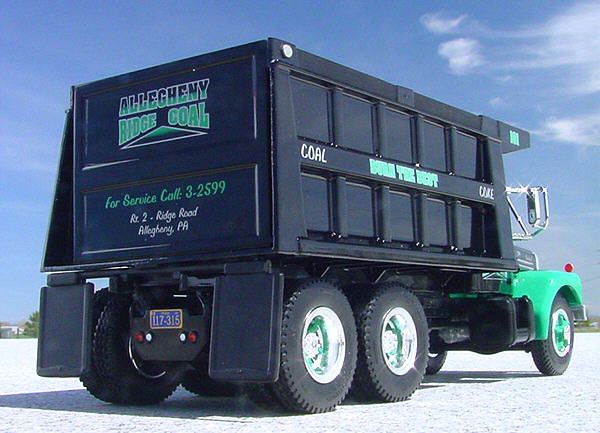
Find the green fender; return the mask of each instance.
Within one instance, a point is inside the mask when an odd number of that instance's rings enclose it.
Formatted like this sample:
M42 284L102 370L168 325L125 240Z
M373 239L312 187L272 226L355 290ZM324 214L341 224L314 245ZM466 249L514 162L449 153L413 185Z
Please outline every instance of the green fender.
M508 278L501 283L500 291L515 298L526 297L531 301L535 315L536 335L536 340L545 340L548 336L550 314L553 301L558 293L564 296L571 307L583 306L582 287L580 278L577 274L557 271L542 271L523 271L507 274Z

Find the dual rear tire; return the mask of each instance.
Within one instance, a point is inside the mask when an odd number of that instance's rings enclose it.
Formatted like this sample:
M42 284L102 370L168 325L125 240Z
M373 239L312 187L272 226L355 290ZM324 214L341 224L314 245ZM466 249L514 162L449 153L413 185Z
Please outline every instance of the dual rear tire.
M399 284L392 283L381 285L368 302L358 308L357 315L359 340L359 354L354 386L358 395L368 400L388 402L404 401L410 397L419 386L423 378L427 364L428 352L428 327L423 307L414 294Z
M144 362L139 359L132 348L129 336L129 308L132 301L130 296L111 293L105 287L94 294L93 316L92 320L95 325L92 342L92 367L79 379L90 393L100 400L116 404L139 405L147 405L159 403L170 396L180 383L188 391L203 397L230 397L239 394L239 387L234 384L216 381L209 377L207 359L201 358L193 368L184 372L165 363L155 362Z
M397 284L384 284L365 302L352 306L342 291L333 282L314 278L298 286L289 296L284 308L281 347L280 373L278 381L272 384L250 385L247 389L249 396L263 407L272 407L275 403L295 412L318 413L330 411L343 401L352 386L357 395L369 400L384 401L399 401L407 399L417 388L422 380L427 363L428 338L427 323L423 309L417 298L405 288Z
M81 378L82 383L90 393L100 400L116 404L139 405L146 405L155 404L165 399L172 394L180 383L181 373L163 363L144 363L136 355L132 348L129 332L129 308L132 301L130 296L109 293L107 289L103 289L95 293L94 300L93 320L96 325L92 341L92 366Z
M188 391L201 397L234 397L238 395L240 391L240 387L234 383L228 382L218 381L211 378L208 373L208 356L203 356L199 361L194 364L194 368L184 374L181 385Z
M310 280L299 287L290 295L284 307L281 340L281 362L278 382L266 386L274 397L285 407L294 411L308 413L319 413L332 410L343 401L349 390L356 365L357 351L357 339L355 323L351 307L343 293L331 282L320 280Z

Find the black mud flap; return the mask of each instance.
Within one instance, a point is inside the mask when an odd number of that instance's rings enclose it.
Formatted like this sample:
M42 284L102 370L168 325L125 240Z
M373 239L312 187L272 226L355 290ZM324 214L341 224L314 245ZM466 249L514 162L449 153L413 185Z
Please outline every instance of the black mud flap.
M217 279L213 304L210 351L209 374L212 379L234 381L274 382L278 377L280 336L283 295L283 275L278 272L266 270L257 272L256 268L237 266L224 276Z
M92 333L90 317L92 313L94 285L90 283L65 286L45 287L41 288L40 305L40 330L38 346L37 374L46 377L79 377L89 368L90 358L90 345Z

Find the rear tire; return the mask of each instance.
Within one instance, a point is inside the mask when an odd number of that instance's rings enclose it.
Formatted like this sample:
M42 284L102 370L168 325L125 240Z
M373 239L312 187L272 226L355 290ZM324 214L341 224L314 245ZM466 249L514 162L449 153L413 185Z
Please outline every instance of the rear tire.
M97 398L107 402L121 404L142 405L155 404L165 399L172 394L179 384L180 373L167 367L161 363L145 363L135 359L135 355L130 345L129 328L129 307L131 303L131 297L122 295L111 295L102 313L96 328L93 346L93 361L98 379L102 385L99 393L94 389L87 388Z
M240 390L240 387L232 383L217 381L211 378L208 373L208 364L206 360L203 360L196 365L194 369L187 372L186 373L182 381L182 386L188 391L202 397L233 397L239 394Z
M442 368L446 360L447 355L446 351L436 354L428 353L428 359L427 366L425 374L428 375L434 375L438 373Z
M278 410L282 409L282 405L279 400L272 391L272 387L270 384L256 383L249 383L244 385L243 386L243 390L246 396L256 405L262 409L267 410Z
M306 413L319 413L331 411L344 400L350 387L356 364L357 349L356 342L356 327L351 307L345 295L333 283L323 280L315 279L304 283L289 296L284 308L281 341L281 367L278 381L267 386L269 391L287 408L294 411Z
M380 286L371 299L361 310L358 317L358 335L359 349L357 366L353 387L357 387L356 394L370 400L392 402L407 400L419 386L423 378L427 364L429 343L427 322L423 307L415 295L401 285L393 283Z
M549 320L549 325L548 338L545 340L536 340L531 343L531 351L534 362L539 371L545 375L552 376L561 375L565 372L569 365L573 349L574 337L573 314L567 302L563 296L558 293L553 303Z
M80 377L80 380L85 388L94 396L99 399L105 401L109 401L113 398L112 394L113 390L106 386L106 383L99 377L97 369L92 356L92 361L89 370ZM115 295L109 292L108 288L103 288L94 293L93 301L92 324L94 331L92 341L92 348L95 341L95 331L103 311L110 298Z

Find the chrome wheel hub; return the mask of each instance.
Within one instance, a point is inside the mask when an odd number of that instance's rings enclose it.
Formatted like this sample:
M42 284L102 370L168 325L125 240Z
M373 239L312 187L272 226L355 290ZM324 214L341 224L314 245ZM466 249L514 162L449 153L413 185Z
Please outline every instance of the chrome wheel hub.
M415 364L417 351L417 333L415 324L413 318L407 310L401 307L396 307L389 310L384 316L381 334L381 344L384 360L386 365L391 372L396 375L403 375L413 368Z
M342 323L336 313L331 309L327 307L317 307L306 316L303 327L302 336L302 351L304 363L308 373L316 382L324 384L332 382L340 373L344 364L345 354L345 335Z

